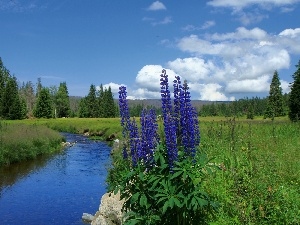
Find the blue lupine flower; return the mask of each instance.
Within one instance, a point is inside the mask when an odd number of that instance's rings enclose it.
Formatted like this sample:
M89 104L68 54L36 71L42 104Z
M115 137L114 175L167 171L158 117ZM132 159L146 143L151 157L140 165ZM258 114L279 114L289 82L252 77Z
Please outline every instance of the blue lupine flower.
M165 137L167 153L168 157L168 162L171 169L172 169L174 162L175 161L176 161L178 157L177 140L176 131L176 127L174 119L172 115L172 107L171 103L170 92L168 88L168 75L166 74L166 70L163 70L161 76L160 82L161 86L161 94L162 106L163 120Z
M200 138L197 115L195 108L192 106L190 98L190 92L187 90L189 89L186 80L183 85L181 94L180 99L180 129L182 137L182 143L186 155L194 157L196 149L194 148L199 144Z
M180 78L179 76L175 76L175 80L173 81L174 93L174 110L173 114L175 125L177 129L176 128L177 140L177 141L180 146L181 141L180 138L180 120L179 122L180 114L180 99L182 88Z
M130 118L128 105L127 98L126 86L121 86L120 88L119 86L119 104L121 120L121 125L123 128L122 134L124 139L127 140L125 139L129 136ZM123 157L126 158L128 157L127 150L127 146L125 143L123 146Z
M173 84L174 90L174 111L172 111L172 106L168 82L168 75L166 74L166 70L163 70L160 78L162 108L166 150L170 171L173 169L174 163L178 158L178 145L182 146L186 156L195 157L196 147L200 142L200 135L197 112L191 103L190 94L188 87L186 80L182 86L181 84L180 77L176 76ZM154 150L159 140L157 131L158 127L154 110L143 110L141 114L141 132L139 132L135 119L130 120L128 105L126 97L127 94L126 87L122 86L119 92L119 103L121 119L121 124L123 128L122 134L125 140L129 138L130 153L133 167L134 165L135 167L138 161L143 162L146 167L152 167L153 159ZM125 143L123 151L124 158L127 158L127 146Z
M141 157L143 160L146 166L151 166L153 159L154 149L156 148L158 140L158 136L157 132L158 128L155 111L151 108L148 112L145 108L141 114L141 135L142 153Z

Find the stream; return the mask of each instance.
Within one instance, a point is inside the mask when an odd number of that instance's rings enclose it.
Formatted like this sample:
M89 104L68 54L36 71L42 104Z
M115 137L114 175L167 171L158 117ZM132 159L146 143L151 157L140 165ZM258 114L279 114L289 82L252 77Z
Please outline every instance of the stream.
M111 148L106 143L98 141L93 141L81 135L66 133L62 133L65 137L67 142L76 143L59 153L51 156L41 156L34 160L23 162L6 167L0 168L0 224L11 225L50 225L59 224L61 225L84 224L81 218L83 213L95 214L99 207L101 197L106 191L106 186L105 181L107 173L107 169L110 165L110 154Z

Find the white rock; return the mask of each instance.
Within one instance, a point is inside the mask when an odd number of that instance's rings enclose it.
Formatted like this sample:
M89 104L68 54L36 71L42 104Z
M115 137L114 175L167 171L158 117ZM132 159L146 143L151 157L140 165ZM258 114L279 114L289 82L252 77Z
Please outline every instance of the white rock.
M121 210L124 202L123 200L120 200L120 192L115 195L112 193L107 193L102 196L101 203L99 209L95 215L95 216L91 224L92 225L121 225L122 223L122 217L123 215Z

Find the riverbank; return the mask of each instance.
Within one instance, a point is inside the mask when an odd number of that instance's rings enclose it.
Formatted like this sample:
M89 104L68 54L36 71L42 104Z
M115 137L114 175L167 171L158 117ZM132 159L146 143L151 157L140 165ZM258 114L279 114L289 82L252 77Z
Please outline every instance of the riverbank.
M3 166L22 161L36 158L37 156L45 154L51 154L58 151L62 149L61 143L65 140L58 132L51 129L45 126L32 124L31 125L23 124L13 124L4 122L0 122L0 167Z

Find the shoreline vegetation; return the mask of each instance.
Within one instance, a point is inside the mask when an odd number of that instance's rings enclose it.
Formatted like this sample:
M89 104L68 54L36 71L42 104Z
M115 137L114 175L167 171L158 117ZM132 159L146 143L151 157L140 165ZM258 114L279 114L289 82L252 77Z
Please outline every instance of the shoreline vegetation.
M0 167L27 160L33 159L40 155L47 154L52 154L59 151L63 148L62 144L65 140L58 132L65 132L83 134L88 135L91 139L95 139L104 141L108 141L108 145L112 139L119 137L119 118L102 119L86 118L60 118L58 119L36 119L14 120L4 120L0 121Z
M37 156L45 154L52 154L62 149L62 143L64 139L59 133L45 126L40 125L12 124L1 122L0 125L0 166L7 166L19 162L36 158Z

